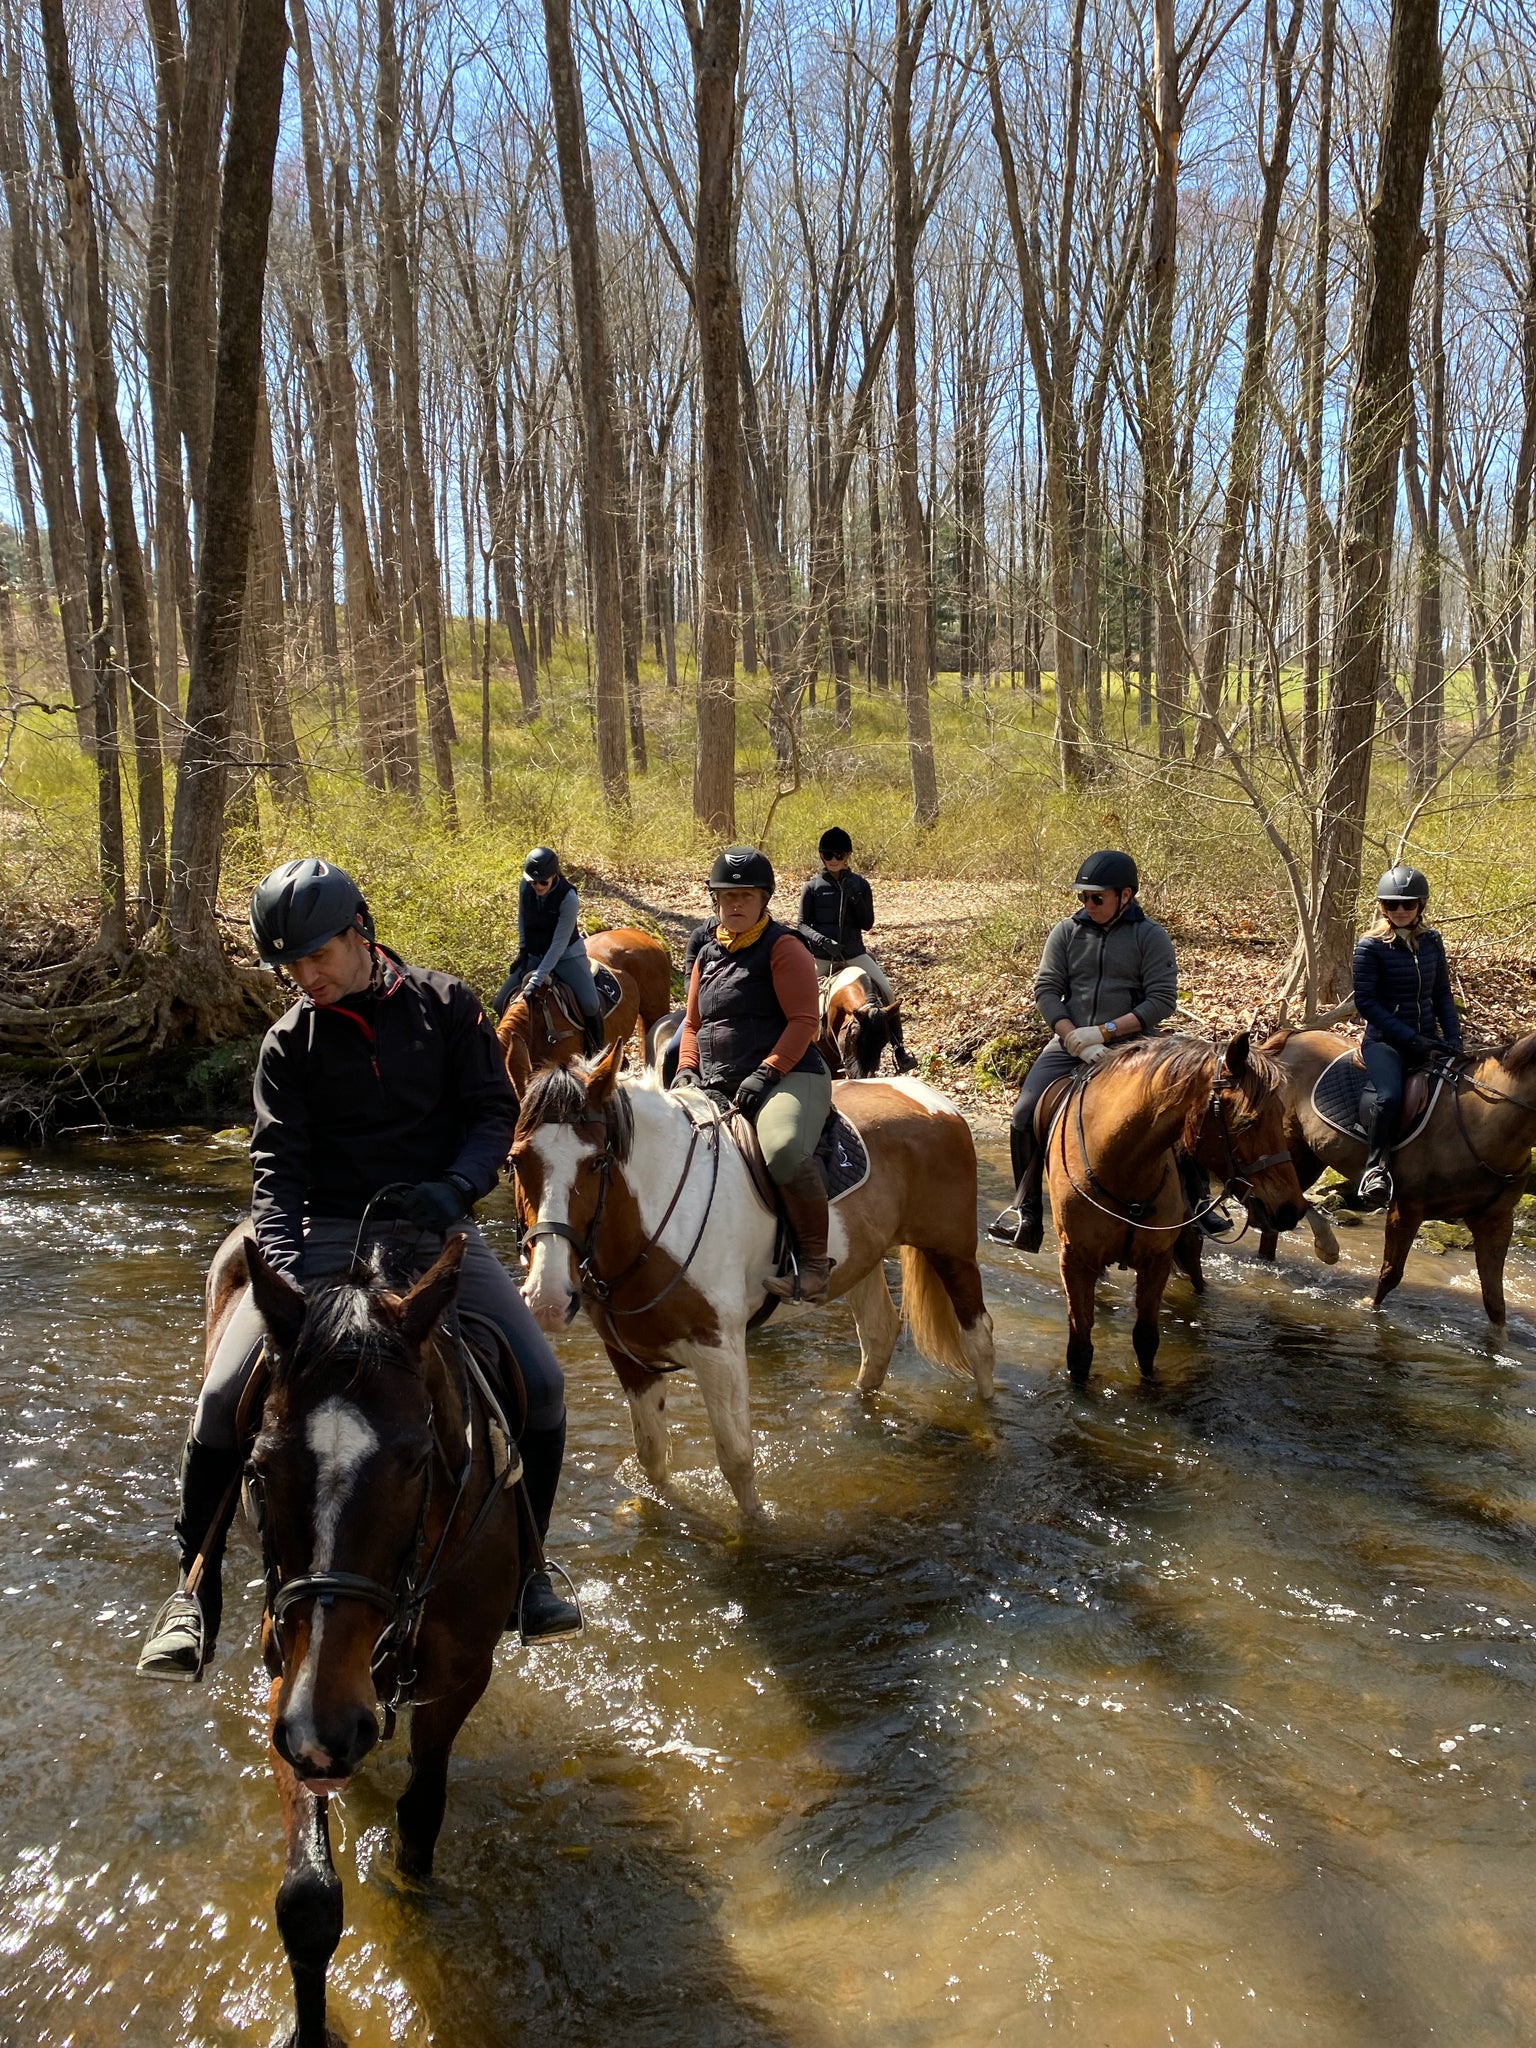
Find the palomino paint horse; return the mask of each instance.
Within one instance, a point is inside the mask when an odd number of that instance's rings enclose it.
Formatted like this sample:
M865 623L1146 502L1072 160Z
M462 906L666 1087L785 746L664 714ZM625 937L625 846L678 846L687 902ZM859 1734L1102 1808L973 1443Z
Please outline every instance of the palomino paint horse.
M819 1047L834 1075L869 1079L878 1074L883 1053L891 1042L892 1027L900 1018L900 1001L883 1006L872 983L860 969L849 966L830 977L825 999Z
M268 1592L262 1651L272 1680L269 1703L270 1761L283 1815L288 1854L275 1912L295 1984L295 2026L286 2048L326 2048L336 2040L325 2024L325 1976L343 1927L342 1887L329 1855L328 1801L346 1785L380 1735L375 1709L382 1701L391 1730L396 1708L412 1698L409 1780L397 1804L399 1869L416 1879L429 1876L444 1814L449 1755L459 1729L491 1679L493 1655L522 1583L523 1526L514 1485L520 1467L439 1327L455 1296L464 1239L452 1238L428 1273L402 1294L365 1269L302 1294L267 1267L253 1241L236 1233L222 1248L209 1281L209 1302L225 1314L247 1276L268 1333L270 1384L248 1474L248 1494L260 1532Z
M583 1037L580 1025L572 1020L573 998L568 1009L561 993L549 982L531 998L519 993L512 997L495 1029L503 1049L508 1076L519 1101L525 1096L534 1075L550 1067L566 1065L583 1053ZM604 1020L605 1045L625 1047L634 1031L639 1013L638 991L632 977L624 969L613 969L620 991L620 999Z
M1159 1345L1158 1310L1185 1225L1184 1195L1173 1147L1178 1143L1197 1153L1208 1118L1224 1133L1222 1165L1228 1181L1260 1215L1287 1228L1301 1219L1303 1195L1274 1119L1266 1113L1281 1083L1274 1065L1250 1052L1245 1034L1224 1049L1175 1037L1153 1038L1102 1058L1058 1097L1047 1137L1045 1165L1069 1310L1068 1369L1075 1381L1086 1380L1093 1358L1092 1328L1098 1278L1114 1262L1136 1272L1133 1347L1141 1372L1150 1376Z
M1503 1276L1516 1205L1525 1191L1536 1134L1536 1035L1534 1031L1501 1050L1462 1062L1443 1087L1423 1131L1391 1155L1394 1199L1387 1212L1383 1258L1371 1305L1379 1307L1403 1278L1407 1256L1421 1223L1428 1219L1465 1222L1472 1234L1484 1308L1490 1323L1500 1328L1507 1318ZM1302 1186L1310 1186L1326 1166L1352 1179L1364 1169L1366 1146L1326 1125L1312 1108L1313 1089L1323 1068L1349 1048L1329 1031L1301 1031L1276 1035L1261 1049L1281 1070L1285 1095L1287 1138ZM1273 1240L1267 1237L1260 1249L1273 1256Z
M651 1076L620 1079L618 1054L611 1048L590 1070L561 1069L538 1078L523 1105L512 1152L531 1260L524 1293L544 1329L564 1329L584 1305L628 1397L638 1459L653 1484L664 1485L669 1467L664 1398L669 1371L692 1367L704 1395L720 1466L746 1518L759 1517L750 1426L746 1334L774 1271L775 1220L758 1199L744 1158L706 1098L689 1110ZM984 1398L993 1393L993 1339L976 1260L976 1159L968 1125L952 1104L922 1084L906 1081L839 1083L834 1099L864 1139L872 1167L865 1184L832 1207L829 1249L835 1262L829 1292L850 1302L861 1346L857 1389L872 1394L882 1382L902 1323L884 1279L883 1255L901 1246L903 1312L924 1355L972 1378Z

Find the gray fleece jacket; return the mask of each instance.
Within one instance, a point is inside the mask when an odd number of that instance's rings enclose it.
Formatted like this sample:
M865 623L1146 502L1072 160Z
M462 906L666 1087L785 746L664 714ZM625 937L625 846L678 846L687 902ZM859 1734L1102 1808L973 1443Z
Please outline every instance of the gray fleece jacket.
M1099 1024L1134 1011L1144 1031L1151 1031L1172 1015L1177 1003L1177 974L1174 947L1168 933L1134 902L1107 928L1096 926L1083 908L1056 925L1047 937L1036 979L1035 994L1040 1013L1052 1028L1064 1018L1076 1025Z

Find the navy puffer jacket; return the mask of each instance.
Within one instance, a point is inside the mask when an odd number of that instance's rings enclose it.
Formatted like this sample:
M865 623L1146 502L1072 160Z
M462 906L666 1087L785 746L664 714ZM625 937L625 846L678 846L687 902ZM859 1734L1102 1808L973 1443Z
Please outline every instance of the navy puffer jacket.
M1415 1037L1440 1038L1454 1051L1462 1050L1461 1024L1453 1001L1443 941L1434 928L1421 928L1416 949L1401 932L1388 936L1365 935L1357 943L1353 958L1354 1005L1366 1024L1366 1041L1383 1041L1402 1052L1410 1052Z

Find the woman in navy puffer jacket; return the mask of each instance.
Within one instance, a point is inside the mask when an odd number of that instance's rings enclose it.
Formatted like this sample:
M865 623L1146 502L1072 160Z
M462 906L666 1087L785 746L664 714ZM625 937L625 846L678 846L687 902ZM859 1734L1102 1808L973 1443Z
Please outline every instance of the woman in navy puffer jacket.
M1382 877L1377 889L1378 921L1358 942L1353 957L1354 1006L1366 1024L1362 1052L1376 1100L1369 1127L1368 1161L1358 1187L1362 1207L1386 1205L1393 1193L1387 1162L1401 1123L1405 1074L1442 1051L1461 1052L1461 1029L1451 992L1446 956L1441 936L1423 921L1430 888L1422 872L1399 864Z

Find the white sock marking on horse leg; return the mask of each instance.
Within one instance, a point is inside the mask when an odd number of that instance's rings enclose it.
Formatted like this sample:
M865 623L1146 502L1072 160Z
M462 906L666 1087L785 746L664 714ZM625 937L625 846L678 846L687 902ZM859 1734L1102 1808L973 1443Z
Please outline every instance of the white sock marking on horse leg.
M736 1497L744 1518L759 1519L762 1511L755 1488L748 1380L744 1333L733 1342L726 1338L718 1349L696 1350L693 1362L715 1440L718 1463Z
M638 1460L648 1479L657 1486L665 1485L669 1464L669 1442L664 1407L666 1381L662 1380L628 1396L634 1438Z

